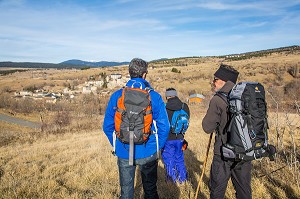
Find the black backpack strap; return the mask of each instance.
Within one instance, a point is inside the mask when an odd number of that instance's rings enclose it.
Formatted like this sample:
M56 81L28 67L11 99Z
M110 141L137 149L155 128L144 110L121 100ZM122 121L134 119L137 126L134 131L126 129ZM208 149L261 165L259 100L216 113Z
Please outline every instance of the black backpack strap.
M227 94L223 92L219 91L215 93L215 95L220 97L227 105L229 104L228 99L228 94Z
M184 103L182 103L182 106L181 108L183 111L184 107Z
M226 111L228 116L228 108L229 104L228 99L228 95L226 93L219 91L218 91L214 94L223 100L226 104L227 106ZM221 141L223 145L225 144L224 139L223 141L222 135L219 129L219 125L220 125L219 123L216 129L218 135L221 136ZM232 122L231 121L229 125L231 125ZM225 127L226 129L226 126Z

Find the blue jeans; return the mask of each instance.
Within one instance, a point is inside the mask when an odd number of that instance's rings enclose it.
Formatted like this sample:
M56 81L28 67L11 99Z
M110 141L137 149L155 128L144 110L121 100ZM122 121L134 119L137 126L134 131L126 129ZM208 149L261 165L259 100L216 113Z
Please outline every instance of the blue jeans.
M157 184L157 170L158 164L157 157L156 153L151 156L146 158L138 159L134 160L134 165L130 166L129 163L128 159L124 159L118 158L119 177L121 190L121 194L120 199L133 199L134 197L134 184L136 165L139 165L140 170L141 174L144 193L144 198L147 199L158 199L157 187L156 182Z
M185 165L184 158L184 154L182 150L183 140L184 139L179 139L175 140L168 140L165 145L162 151L162 158L165 166L166 172L166 176L167 180L169 180L175 183L176 183L177 180L180 184L187 180L187 171Z

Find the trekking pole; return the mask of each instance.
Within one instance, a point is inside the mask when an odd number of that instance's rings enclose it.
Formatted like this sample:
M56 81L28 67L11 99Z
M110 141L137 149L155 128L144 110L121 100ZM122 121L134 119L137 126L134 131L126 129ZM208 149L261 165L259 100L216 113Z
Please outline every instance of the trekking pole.
M200 179L199 180L196 192L195 199L197 199L198 195L198 193L200 190L202 178L203 178L206 166L206 164L208 157L210 146L212 138L213 133L211 133L210 136L207 148L205 160L203 164L203 167Z

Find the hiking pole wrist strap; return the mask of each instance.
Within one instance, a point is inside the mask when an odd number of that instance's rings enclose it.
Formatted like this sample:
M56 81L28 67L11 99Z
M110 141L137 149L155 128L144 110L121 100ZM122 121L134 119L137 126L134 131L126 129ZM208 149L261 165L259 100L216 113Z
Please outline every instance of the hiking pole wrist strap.
M156 122L157 121L153 120L153 124L155 129L154 134L155 134L156 142L157 155L157 159L159 159L159 146L158 133L157 134L158 130L157 127Z
M114 130L113 135L113 149L112 154L115 155L116 151L116 133Z

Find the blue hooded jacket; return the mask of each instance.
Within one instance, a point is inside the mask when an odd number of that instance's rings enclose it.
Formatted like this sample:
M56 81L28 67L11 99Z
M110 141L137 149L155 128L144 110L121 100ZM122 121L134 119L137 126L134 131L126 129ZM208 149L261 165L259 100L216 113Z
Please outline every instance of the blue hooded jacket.
M150 92L150 96L152 108L152 112L153 118L156 122L159 144L159 149L163 148L164 145L168 137L170 127L167 114L164 103L160 94L153 90ZM104 119L103 126L103 130L112 146L113 146L113 134L115 130L114 118L119 97L121 97L122 93L122 88L112 94L107 107ZM134 159L137 159L149 157L157 152L156 141L155 135L151 134L148 141L144 144L134 145ZM129 144L125 144L116 139L115 151L116 155L120 158L127 159L129 158ZM147 87L151 88L150 84L142 78L133 78L127 82L126 86L129 87L133 86L134 88L138 88L142 85L143 89ZM155 131L153 122L150 130Z

